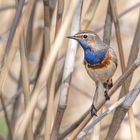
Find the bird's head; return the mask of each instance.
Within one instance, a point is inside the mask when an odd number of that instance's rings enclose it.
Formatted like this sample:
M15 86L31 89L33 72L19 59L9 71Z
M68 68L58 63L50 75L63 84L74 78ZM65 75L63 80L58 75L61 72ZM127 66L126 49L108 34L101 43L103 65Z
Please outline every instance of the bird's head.
M97 34L91 31L81 31L83 32L79 32L72 36L68 36L68 38L73 39L78 41L84 50L89 48L92 47L92 49L95 45L93 44L97 42L96 41L100 40L100 39Z

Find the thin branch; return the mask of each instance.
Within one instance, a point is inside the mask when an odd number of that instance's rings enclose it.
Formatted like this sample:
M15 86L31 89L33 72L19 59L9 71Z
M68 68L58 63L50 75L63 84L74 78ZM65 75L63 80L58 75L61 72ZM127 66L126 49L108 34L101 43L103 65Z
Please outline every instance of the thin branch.
M134 101L135 101L137 96L139 95L140 91L140 79L135 86L133 90L131 90L128 94L121 98L116 102L112 105L105 111L96 118L94 119L92 123L91 123L83 129L81 133L78 135L77 139L80 139L84 137L90 130L94 128L96 124L100 122L103 118L113 111L119 106L123 107L123 108L128 110L132 105Z
M118 89L127 78L128 76L134 72L137 67L139 67L140 63L140 57L138 57L132 65L125 71L123 75L119 77L117 81L113 84L115 85L110 89L109 93L108 93L110 97L112 96L114 92ZM79 133L87 124L92 118L91 113L90 115L90 111L89 114L85 117L80 125L67 137L69 140L74 139ZM97 110L99 110L105 103L106 102L105 99L102 99L96 106Z

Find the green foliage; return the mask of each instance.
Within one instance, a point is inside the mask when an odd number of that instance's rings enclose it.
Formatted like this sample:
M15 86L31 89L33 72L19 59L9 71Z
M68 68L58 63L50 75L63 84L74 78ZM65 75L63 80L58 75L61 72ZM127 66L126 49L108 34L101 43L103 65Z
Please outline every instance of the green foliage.
M8 130L5 119L3 115L4 114L0 114L0 134L6 134Z

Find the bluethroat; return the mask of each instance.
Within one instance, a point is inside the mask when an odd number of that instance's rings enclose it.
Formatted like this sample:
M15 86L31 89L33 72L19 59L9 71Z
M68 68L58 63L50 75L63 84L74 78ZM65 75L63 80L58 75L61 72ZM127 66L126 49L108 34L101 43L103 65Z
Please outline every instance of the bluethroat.
M72 36L68 36L68 38L72 39L77 40L80 45L83 49L84 53L84 64L87 72L90 77L95 81L97 87L98 82L99 84L100 82L104 89L104 91L105 99L108 100L111 98L108 95L108 90L113 86L112 81L112 77L116 70L117 66L117 58L115 53L114 50L102 41L97 34L92 31L82 31ZM96 111L94 104L92 104L91 109L91 115L96 115L95 111ZM94 108L94 113L93 111Z

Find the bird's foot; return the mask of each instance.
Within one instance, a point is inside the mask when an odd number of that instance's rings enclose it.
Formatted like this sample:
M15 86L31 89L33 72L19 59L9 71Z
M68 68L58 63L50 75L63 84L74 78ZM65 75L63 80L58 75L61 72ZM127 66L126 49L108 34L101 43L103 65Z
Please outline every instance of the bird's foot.
M109 100L110 100L110 98L108 94L108 92L109 91L105 90L104 94L106 101Z
M95 106L94 105L93 103L91 106L91 116L94 117L92 116L97 116L97 110Z

